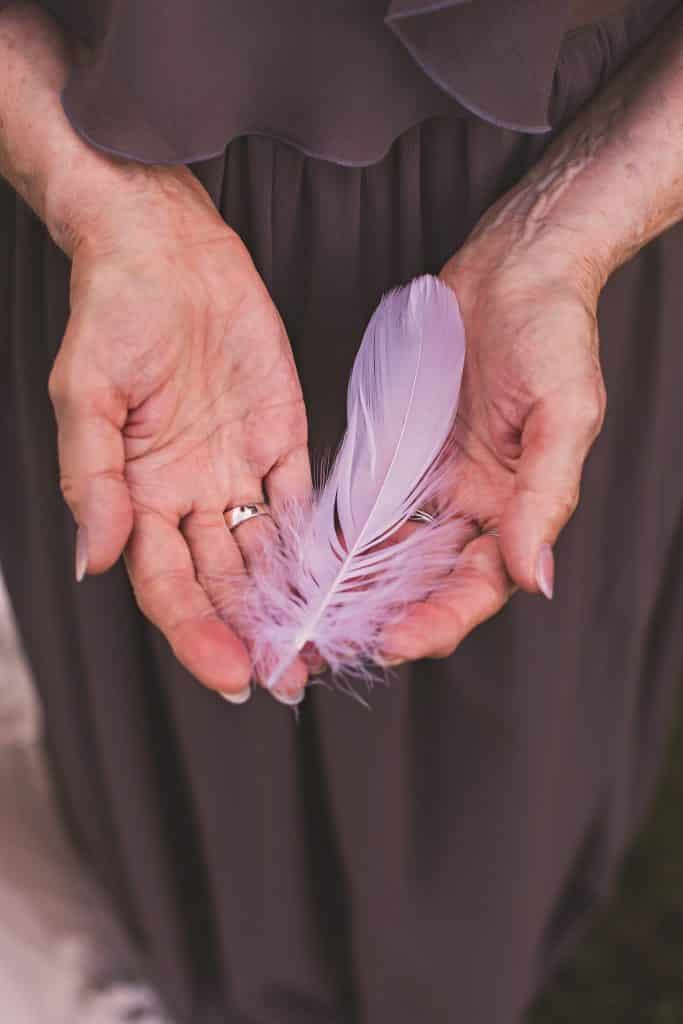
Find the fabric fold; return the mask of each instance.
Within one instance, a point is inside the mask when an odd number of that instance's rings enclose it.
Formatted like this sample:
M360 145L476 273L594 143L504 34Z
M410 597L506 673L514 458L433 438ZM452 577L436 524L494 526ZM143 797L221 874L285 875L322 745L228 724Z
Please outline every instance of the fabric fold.
M113 153L152 163L189 163L221 154L230 140L243 135L261 135L290 143L305 154L353 166L378 162L401 132L429 117L452 112L456 104L423 73L383 21L386 0L347 0L343 3L300 0L295 7L270 0L199 0L191 5L167 0L161 18L158 4L141 4L134 0L111 0L100 7L100 32L87 60L75 69L63 94L64 109L75 128L90 142ZM79 20L75 9L86 0L52 0L51 7L73 31Z
M494 125L525 133L546 133L559 123L569 66L577 47L594 47L608 16L622 31L625 53L676 0L597 0L592 6L572 0L357 0L299 0L293 5L277 0L157 0L42 0L42 6L60 21L70 35L86 44L63 92L63 107L75 130L90 144L118 156L155 164L196 163L222 154L231 140L252 134L287 143L305 155L349 167L377 164L403 132L434 117L479 118ZM607 55L611 67L624 54ZM571 32L581 23L588 31Z
M548 115L554 77L562 40L567 30L570 11L570 0L547 0L542 4L532 0L391 0L385 19L386 24L398 37L425 73L441 88L474 114L499 126L530 133L549 131L551 126Z

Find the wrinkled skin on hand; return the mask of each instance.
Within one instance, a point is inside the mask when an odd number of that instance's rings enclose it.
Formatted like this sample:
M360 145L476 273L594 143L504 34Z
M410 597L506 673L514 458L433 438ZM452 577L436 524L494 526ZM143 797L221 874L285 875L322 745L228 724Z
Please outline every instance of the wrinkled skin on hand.
M254 565L261 545L273 539L273 525L266 518L246 523L232 536L222 519L225 507L266 497L274 504L310 493L305 412L294 362L283 324L241 241L222 221L198 183L182 170L128 196L73 253L71 318L49 384L58 419L61 479L64 496L87 537L88 572L106 571L123 552L140 609L164 632L178 658L207 686L237 695L252 675L247 649L219 612L226 604L226 580ZM459 557L452 590L414 608L384 638L387 661L446 656L478 624L498 611L516 587L535 592L552 590L552 545L577 504L583 462L603 422L605 398L598 357L597 300L602 280L585 255L566 251L566 240L549 232L530 243L516 219L497 216L494 208L441 274L459 298L468 345L456 433L459 446L453 485L457 505L477 526ZM285 695L296 696L307 679L307 667L300 658L279 686ZM320 660L312 650L305 660L315 671Z
M449 655L472 629L498 611L517 587L551 597L553 584L552 546L577 505L584 460L602 425L605 409L605 391L599 362L596 311L602 276L584 254L568 252L566 235L544 232L530 241L525 226L494 211L485 217L464 247L443 268L441 276L456 292L465 324L468 345L456 431L460 452L454 465L454 493L459 509L473 518L476 528L460 556L451 591L409 610L404 621L385 635L384 646L388 663Z
M274 527L264 518L245 523L231 535L222 516L226 507L266 498L276 506L287 497L308 495L310 487L306 417L298 378L285 328L242 242L223 222L200 185L183 169L175 169L122 196L73 253L70 321L49 382L57 418L62 491L87 544L87 572L102 573L123 553L140 609L162 630L179 660L209 688L235 694L244 691L252 673L245 645L216 611L225 601L226 577L242 572ZM281 688L295 693L307 679L303 663L296 663Z

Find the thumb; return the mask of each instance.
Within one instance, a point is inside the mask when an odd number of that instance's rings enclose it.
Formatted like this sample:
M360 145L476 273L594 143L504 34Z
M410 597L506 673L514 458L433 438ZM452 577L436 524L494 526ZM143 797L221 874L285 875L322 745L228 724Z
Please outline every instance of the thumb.
M585 458L601 426L604 409L604 398L596 390L595 400L589 399L585 394L541 401L534 406L525 423L522 438L522 452L517 467L513 494L505 509L499 525L499 543L508 574L524 590L543 593L548 598L552 598L554 586L554 562L552 549L559 534L575 510L579 498L581 475Z
M133 520L132 504L124 474L125 460L124 444L121 430L127 415L126 401L110 383L94 386L86 380L75 382L73 374L65 372L58 358L49 380L49 390L57 420L61 491L78 525L76 548L76 578L80 581L86 573L100 573L110 568L121 555L131 532Z

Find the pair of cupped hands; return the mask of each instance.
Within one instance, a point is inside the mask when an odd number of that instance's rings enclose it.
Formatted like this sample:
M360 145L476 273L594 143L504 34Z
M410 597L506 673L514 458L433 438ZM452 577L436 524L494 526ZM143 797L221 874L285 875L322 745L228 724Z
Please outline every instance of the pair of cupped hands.
M143 183L122 190L97 212L72 246L71 317L48 384L57 419L62 493L77 522L76 575L105 572L123 555L140 610L163 632L176 656L199 681L239 704L249 696L252 671L248 648L223 615L226 582L241 572L257 571L263 545L274 541L278 506L292 497L306 498L311 488L306 412L286 329L242 241L223 221L197 179L185 168L146 170ZM596 310L600 284L585 253L567 250L567 238L546 231L531 244L517 217L505 215L505 197L485 215L464 246L442 267L441 276L457 295L466 328L467 354L457 425L459 457L455 496L459 507L479 528L460 554L456 589L411 609L383 640L386 663L449 655L473 628L497 612L516 588L553 596L553 544L577 504L583 461L602 424L605 400L599 361ZM275 696L295 704L319 663L304 651L280 682ZM270 502L276 516L253 519L230 533L224 518L225 508L262 499Z

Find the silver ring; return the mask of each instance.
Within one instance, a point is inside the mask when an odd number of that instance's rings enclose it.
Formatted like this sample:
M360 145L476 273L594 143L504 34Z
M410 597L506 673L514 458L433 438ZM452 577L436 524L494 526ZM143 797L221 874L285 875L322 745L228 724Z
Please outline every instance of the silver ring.
M241 524L250 519L265 515L271 516L272 514L267 503L262 502L258 503L251 503L243 504L226 509L224 515L228 527L232 532Z
M417 522L425 524L434 522L436 518L435 515L424 509L418 508L415 512L408 517L410 522Z

